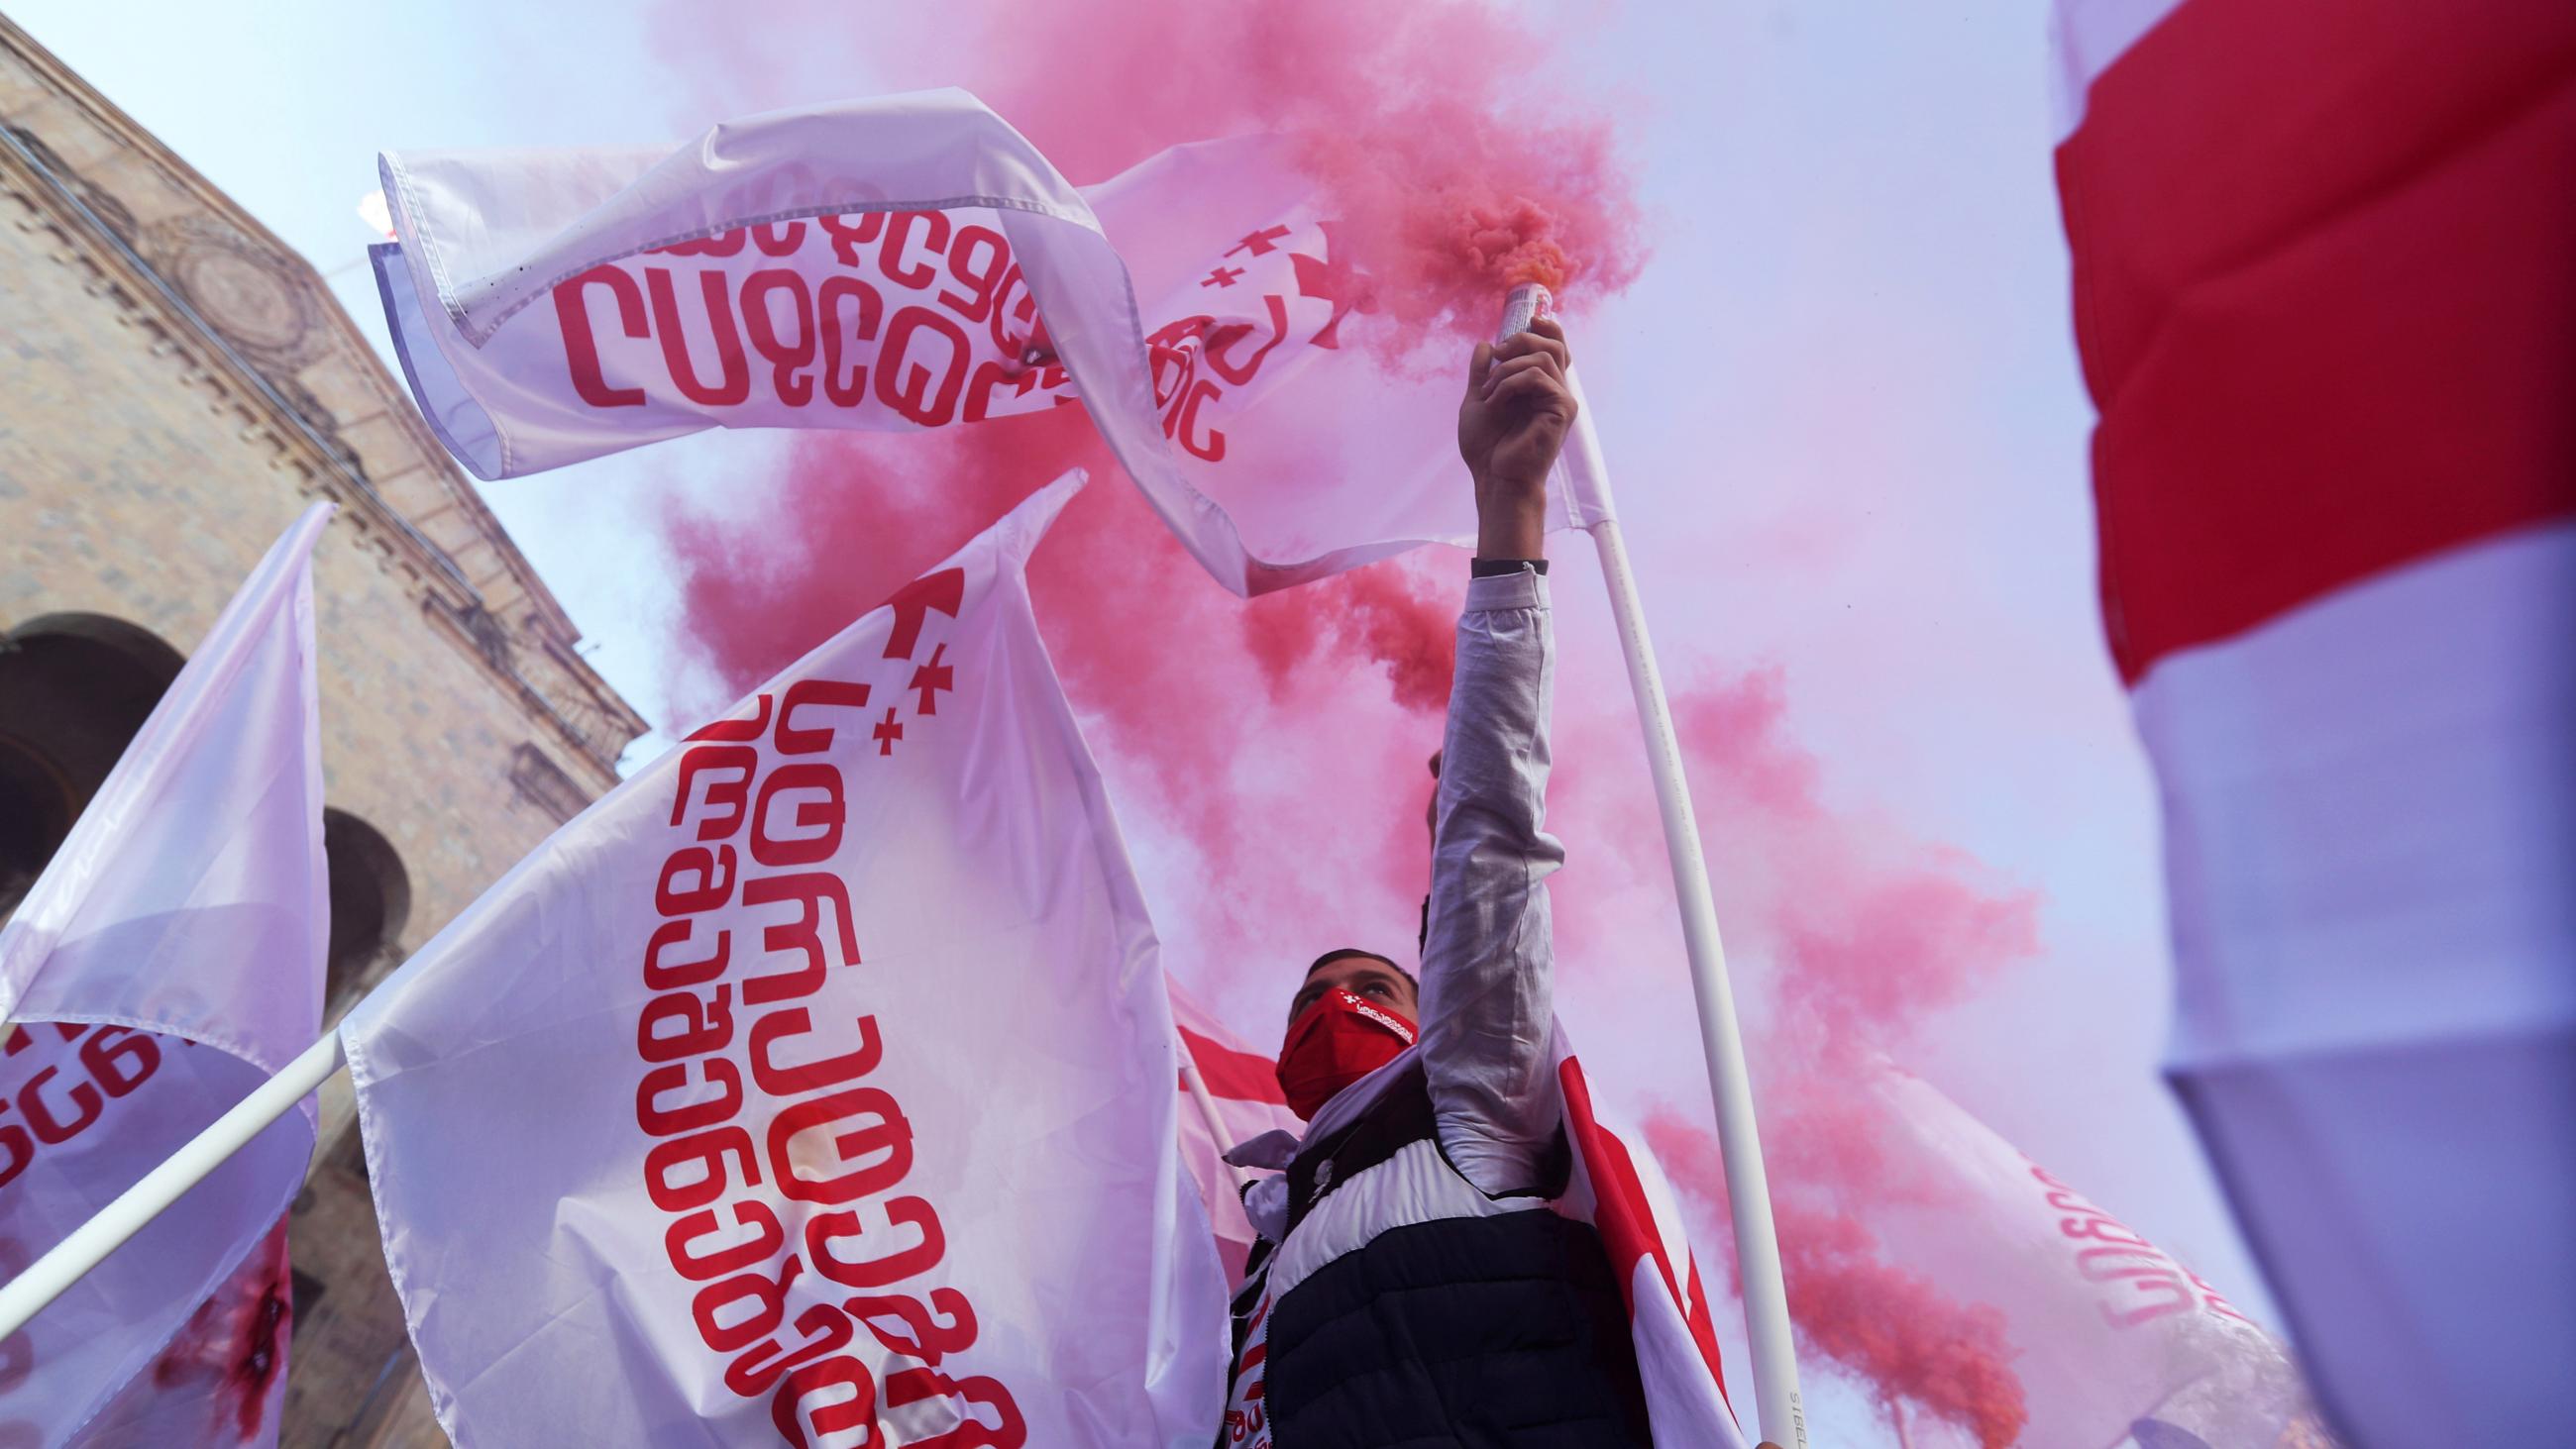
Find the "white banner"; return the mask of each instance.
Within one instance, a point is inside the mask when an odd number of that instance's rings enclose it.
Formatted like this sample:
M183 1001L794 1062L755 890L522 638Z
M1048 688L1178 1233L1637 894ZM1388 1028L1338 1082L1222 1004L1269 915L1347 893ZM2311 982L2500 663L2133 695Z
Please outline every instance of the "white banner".
M1076 190L1012 128L962 91L934 91L726 122L685 147L386 153L380 170L401 245L377 249L379 283L408 379L444 442L479 478L505 479L712 427L930 429L1080 402L1158 512L1218 579L1242 593L1274 589L1432 541L1472 542L1475 524L1452 436L1464 349L1447 339L1414 356L1378 312L1373 282L1273 143L1258 136L1175 147L1100 185ZM1559 527L1599 514L1560 472L1550 503Z
M1223 1364L1223 1284L1207 1224L1173 1149L1178 1053L1157 948L1095 769L1034 628L1021 568L1076 478L1043 492L562 829L373 994L344 1028L389 1261L441 1422L462 1446L1189 1446L1212 1439Z
M310 1044L318 1032L327 931L310 554L332 508L316 503L269 551L156 707L0 936L0 1145L0 1265L12 1273L80 1225ZM274 1443L289 1299L282 1253L254 1255L299 1187L315 1134L311 1100L272 1125L0 1346L0 1449L65 1444L122 1389L115 1422L205 1423L194 1443Z

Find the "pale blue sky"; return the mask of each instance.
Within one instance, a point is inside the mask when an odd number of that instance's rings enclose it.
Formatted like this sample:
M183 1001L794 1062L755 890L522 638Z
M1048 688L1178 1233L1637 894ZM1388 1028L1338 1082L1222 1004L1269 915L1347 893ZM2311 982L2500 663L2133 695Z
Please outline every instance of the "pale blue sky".
M1716 1L1621 7L1565 65L1633 113L1657 255L1641 283L1590 323L1584 365L1668 670L1775 660L1787 667L1795 723L1838 801L1870 802L1905 832L1955 843L2043 893L2046 955L1942 1022L1919 1068L2017 1144L2184 1258L2267 1321L2271 1308L2154 1068L2170 992L2150 784L2096 629L2085 452L2090 415L2075 368L2049 154L2043 0L1958 4ZM866 56L814 55L783 36L763 94L673 75L623 7L581 0L539 6L471 0L433 6L97 4L92 0L12 0L13 18L314 262L373 338L383 337L354 210L381 148L675 139L730 111L872 90ZM711 434L487 490L486 496L596 647L595 662L649 714L660 710L665 580L653 538L617 501L716 458L737 469L775 444L759 436ZM1698 1069L1688 1037L1666 1033L1643 1046L1639 1077L1675 1097L1692 1090ZM1560 586L1566 639L1608 638L1590 562L1572 561ZM1826 1390L1822 1427L1855 1410Z

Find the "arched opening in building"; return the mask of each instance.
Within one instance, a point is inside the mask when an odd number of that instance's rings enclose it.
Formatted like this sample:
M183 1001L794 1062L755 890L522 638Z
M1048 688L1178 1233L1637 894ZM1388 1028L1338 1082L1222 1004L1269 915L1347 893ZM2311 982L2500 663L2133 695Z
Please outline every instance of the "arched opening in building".
M146 628L101 614L68 613L42 616L0 635L0 919L10 914L41 872L184 663L181 653Z
M335 808L325 808L323 822L330 916L325 992L326 1015L351 1003L379 965L397 953L412 901L408 875L395 848L380 832L357 816Z

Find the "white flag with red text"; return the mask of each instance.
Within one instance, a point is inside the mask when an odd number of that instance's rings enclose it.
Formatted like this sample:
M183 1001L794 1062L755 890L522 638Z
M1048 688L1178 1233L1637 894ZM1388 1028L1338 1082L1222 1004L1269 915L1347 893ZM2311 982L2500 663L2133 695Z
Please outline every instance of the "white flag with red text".
M2518 0L2318 7L2239 0L2057 0L2058 180L2072 257L2077 339L2099 422L2091 441L2105 631L2159 782L2178 998L2167 1064L2340 1433L2364 1447L2562 1442L2576 1416L2576 824L2576 206L2576 6Z
M327 928L310 552L333 510L317 503L271 548L159 702L0 935L0 1211L0 1272L13 1274L89 1218L306 1048L318 1034ZM310 1098L265 1130L0 1346L0 1445L274 1444L284 1381L289 1305L281 1218L301 1182L317 1126Z
M2324 1449L2300 1376L2278 1343L2189 1268L2025 1155L1921 1078L1881 1064L1866 1085L1880 1128L1873 1143L1887 1186L1861 1218L1889 1261L2000 1315L1998 1357L2009 1376L1991 1387L2016 1397L2012 1403L1982 1407L1989 1422L2019 1422L2016 1445L2136 1446L2149 1449ZM1908 1428L1919 1449L1977 1449L1971 1429L1921 1414Z
M1080 403L1160 515L1218 580L1244 594L1282 587L1431 541L1469 542L1475 519L1454 475L1455 359L1412 357L1373 300L1371 281L1275 142L1255 136L1177 146L1100 185L1074 188L1019 134L966 93L951 89L728 121L687 146L384 154L380 171L400 245L377 248L377 272L394 338L417 399L449 448L482 479L513 477L712 427L927 429ZM1576 527L1604 511L1559 472L1551 523Z
M1156 944L1098 776L1034 626L1022 566L1078 477L1050 487L568 824L405 965L343 1025L389 1264L441 1423L461 1445L795 1446L1203 1446L1213 1434L1223 1366L1223 1282L1205 1219L1174 1149L1178 1054Z

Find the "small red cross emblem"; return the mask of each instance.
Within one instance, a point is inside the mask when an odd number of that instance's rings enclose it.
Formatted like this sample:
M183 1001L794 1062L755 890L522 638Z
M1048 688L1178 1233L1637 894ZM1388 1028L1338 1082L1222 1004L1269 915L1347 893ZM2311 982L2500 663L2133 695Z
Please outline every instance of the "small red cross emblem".
M1274 243L1290 234L1290 228L1284 225L1275 225L1248 235L1222 255L1229 256L1246 251L1255 256L1265 255L1276 249Z
M916 669L908 688L919 692L918 714L935 715L935 694L941 691L953 691L954 669L943 664L944 642L935 647L932 659Z
M880 756L890 756L895 742L904 738L904 728L896 719L896 708L888 706L883 720L873 728L872 736L880 745Z
M1219 266L1211 271L1208 277L1199 284L1203 287L1215 286L1222 288L1229 288L1235 284L1235 280L1244 274L1243 269Z

